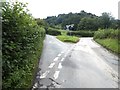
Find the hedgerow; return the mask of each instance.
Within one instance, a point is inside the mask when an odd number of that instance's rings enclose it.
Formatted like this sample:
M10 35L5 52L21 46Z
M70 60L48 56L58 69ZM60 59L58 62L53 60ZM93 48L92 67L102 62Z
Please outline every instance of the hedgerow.
M33 79L33 77L35 73L35 68L37 67L38 61L39 60L42 49L44 37L45 37L45 32L44 28L39 27L31 15L29 14L25 4L19 2L13 3L4 2L2 8L2 85L3 89L6 88L8 88L14 90L11 88L29 88Z
M96 31L89 31L83 30L85 31L82 30L80 31L73 31L67 32L67 35L77 36L82 37L93 37L94 36L94 32Z
M120 54L120 49L119 51L120 46L119 44L120 42L119 43L120 39L119 41L120 37L119 33L120 35L120 30L118 29L99 29L99 30L95 32L94 37L93 39L98 43L107 49L111 51L117 55L119 56Z
M50 27L46 29L46 34L57 36L57 35L61 35L61 31L60 33L59 29L51 28Z
M120 38L119 33L120 35L120 30L116 29L117 30L113 29L99 29L99 30L95 32L94 37L94 39L100 39L109 38L113 38L117 39Z

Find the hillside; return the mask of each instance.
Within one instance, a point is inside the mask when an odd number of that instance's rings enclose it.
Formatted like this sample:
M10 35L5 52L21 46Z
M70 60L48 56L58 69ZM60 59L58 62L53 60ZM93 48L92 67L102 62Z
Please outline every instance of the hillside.
M98 16L94 14L85 12L83 9L80 13L73 13L71 12L67 14L60 14L57 16L49 16L45 19L44 19L51 27L56 28L62 29L66 29L66 25L70 25L73 24L74 26L74 28L69 28L72 30L98 30L98 28L102 28L103 29L107 28L111 28L115 29L120 28L120 20L117 20L113 18L110 14L105 12L101 14L103 15L99 16Z

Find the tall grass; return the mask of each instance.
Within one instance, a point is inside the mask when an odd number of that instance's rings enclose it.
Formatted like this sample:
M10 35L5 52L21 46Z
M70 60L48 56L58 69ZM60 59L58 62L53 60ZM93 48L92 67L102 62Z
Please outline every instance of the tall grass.
M112 51L116 53L116 54L120 54L120 49L119 51L120 45L120 41L117 40L119 39L115 39L108 38L104 39L96 39L95 41L97 42L107 49Z

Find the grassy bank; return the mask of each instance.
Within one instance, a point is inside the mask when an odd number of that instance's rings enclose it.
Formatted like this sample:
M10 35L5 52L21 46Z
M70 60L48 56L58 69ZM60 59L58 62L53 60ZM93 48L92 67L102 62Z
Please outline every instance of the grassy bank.
M64 30L60 30L62 29L58 30L61 32L61 35L66 36L68 31Z
M120 45L119 37L120 39L119 34L120 34L119 30L109 29L104 29L100 30L99 28L99 30L95 32L94 36L94 40L101 45L107 49L117 54L120 54L120 49L119 51Z
M119 43L118 39L110 39L106 38L108 39L95 39L96 42L100 44L104 47L113 52L118 53L120 54L120 49L119 51L120 45L119 46L120 41Z
M74 36L67 36L59 35L61 36L57 36L57 40L58 39L64 42L70 42L75 43L79 41L79 38Z
M61 35L58 35L56 38L60 40L60 41L67 42L75 43L79 41L79 38L75 36L68 36L67 33L69 31L63 30L59 30L61 33Z

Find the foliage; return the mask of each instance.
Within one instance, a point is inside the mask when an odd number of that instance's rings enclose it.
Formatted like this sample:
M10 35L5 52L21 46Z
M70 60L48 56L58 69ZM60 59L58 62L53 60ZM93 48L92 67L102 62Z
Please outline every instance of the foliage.
M83 18L82 18L78 25L77 29L80 30L98 30L98 18L85 17Z
M37 23L40 27L42 27L46 29L49 27L47 22L45 20L38 18L35 19Z
M115 39L108 38L104 39L95 39L96 43L97 42L106 48L118 54L120 54L120 49L119 51L120 45L120 41L117 40L119 39Z
M94 36L94 40L106 48L118 54L120 54L120 49L119 51L120 45L120 41L119 40L120 38L119 33L120 35L120 30L116 29L99 29L99 30L95 32Z
M50 28L46 29L46 34L55 35L55 36L60 35L61 35L61 32L57 29L52 28L48 27Z
M3 3L2 12L2 20L3 18L2 27L3 32L2 35L3 40L2 43L3 43L2 48L2 60L3 58L2 65L2 74L3 84L2 82L3 89L6 88L10 88L8 89L15 88L26 88L30 87L34 75L34 71L38 63L38 62L42 49L43 40L45 36L45 32L44 28L39 27L33 18L33 17L28 14L28 10L26 8L26 4L20 3L21 2L11 3L5 2Z
M120 35L120 30L116 29L117 30L111 29L99 29L99 30L95 32L94 36L94 40L95 39L99 38L98 39L111 38L116 38L116 39L120 38L119 33Z
M94 32L96 31L89 31L85 30L82 30L78 31L73 31L67 32L67 35L75 36L82 37L93 37L94 36Z
M66 25L73 24L74 24L74 29L72 30L77 30L78 23L79 23L81 19L85 17L89 17L93 18L94 17L98 17L95 15L90 13L84 12L86 11L82 11L79 13L71 13L71 12L67 14L59 14L56 18L56 16L47 17L45 20L50 26L53 25L51 26L57 25L61 25L62 29L65 29Z
M104 12L103 14L102 12L102 17L101 15L99 19L100 27L103 29L105 29L110 27L111 23L110 19L112 18L109 13Z
M111 22L110 28L115 29L120 29L120 20L118 20L112 19Z
M66 36L68 31L64 30L60 30L62 29L58 30L61 32L61 35Z
M73 31L86 30L98 30L98 28L104 29L109 28L116 29L120 29L120 20L114 19L110 14L106 12L105 12L101 14L103 15L99 16L94 15L96 14L88 13L82 10L80 13L74 13L62 14L57 15L59 16L54 16L48 17L44 20L50 25L48 26L55 28L55 26L59 25L59 28L61 24L62 29L66 29L66 25L69 25L74 24L74 26Z
M75 43L79 41L79 38L74 36L67 36L59 35L61 36L57 36L57 40L58 39L64 42L70 42Z

